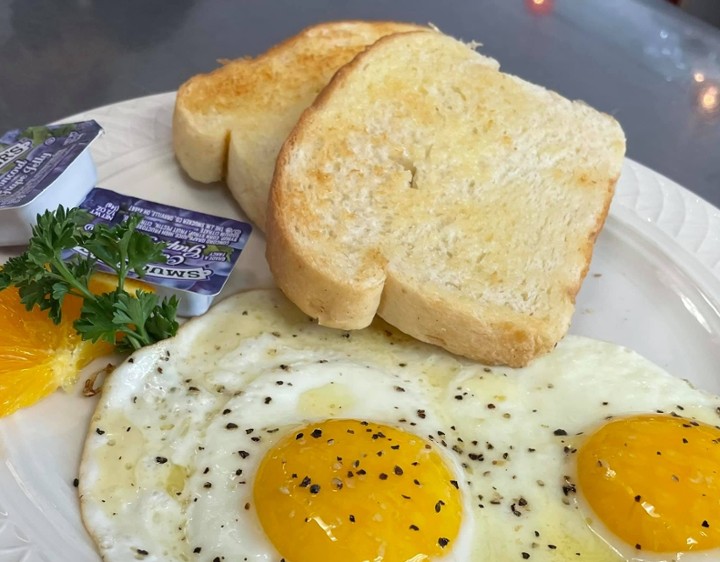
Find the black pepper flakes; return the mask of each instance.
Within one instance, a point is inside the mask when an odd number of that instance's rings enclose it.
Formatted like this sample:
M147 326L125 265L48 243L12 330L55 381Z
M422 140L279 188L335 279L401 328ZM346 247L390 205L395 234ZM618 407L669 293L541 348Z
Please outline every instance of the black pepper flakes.
M552 433L556 436L567 436L568 434L566 430L562 429L557 429Z
M312 482L309 476L305 476L299 485L299 486L303 488L308 487L311 483Z
M441 538L438 538L438 544L441 548L445 548L449 543L450 542L448 538L443 537L439 537Z
M155 459L158 464L164 464L168 462L168 460L166 457L158 456Z
M402 468L401 467L396 465L393 470L394 474L398 476L404 475L403 474L404 472Z
M314 484L309 487L310 494L317 495L320 491L321 488L319 484Z
M311 436L314 438L320 438L322 435L322 430L315 428L311 434Z
M237 429L238 427L239 426L235 423L229 422L231 423L226 424L226 429L231 430Z

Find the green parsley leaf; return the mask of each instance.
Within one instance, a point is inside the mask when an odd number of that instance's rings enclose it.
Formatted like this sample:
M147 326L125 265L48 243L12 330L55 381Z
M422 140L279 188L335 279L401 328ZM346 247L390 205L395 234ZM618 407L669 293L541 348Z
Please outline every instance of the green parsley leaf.
M84 299L80 315L73 325L83 339L92 341L105 340L121 351L134 350L172 336L177 332L178 324L175 318L179 301L174 297L160 301L155 293L140 290L132 297L124 288L125 281L131 270L141 278L148 263L164 261L163 246L136 229L143 217L132 214L124 223L111 227L100 223L90 230L85 227L93 218L88 212L77 208L66 209L61 206L54 212L48 211L38 217L26 252L20 256L9 259L0 270L0 291L12 286L17 287L23 304L29 311L35 307L46 311L55 323L61 322L63 300L68 293ZM100 261L111 269L118 275L118 285L114 291L100 295L93 294L89 289L89 282ZM67 261L62 259L63 252L77 248L83 255L75 255Z

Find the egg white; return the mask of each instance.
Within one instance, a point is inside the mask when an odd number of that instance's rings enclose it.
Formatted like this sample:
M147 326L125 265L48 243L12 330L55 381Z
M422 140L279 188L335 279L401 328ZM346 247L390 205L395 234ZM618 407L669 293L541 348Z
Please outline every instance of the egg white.
M320 328L275 291L251 291L223 301L204 316L185 324L176 338L137 353L114 373L106 385L88 434L79 476L83 519L105 560L212 560L209 553L220 552L226 559L277 560L277 554L259 526L251 505L253 474L264 453L281 437L304 423L333 417L366 419L400 427L434 441L457 474L466 504L463 530L448 560L614 561L626 559L587 526L585 513L563 489L572 467L567 449L574 435L596 426L607 416L685 407L684 414L715 424L717 398L696 390L636 354L618 346L577 337L567 337L556 350L523 369L487 368L418 342L377 321L371 329L350 333ZM241 460L238 449L250 453Z
M243 509L252 494L252 474L265 451L290 430L309 421L338 417L383 422L436 440L453 433L432 401L444 387L416 386L418 372L408 365L407 358L418 359L410 348L425 347L390 329L351 334L321 328L299 313L277 292L260 291L245 294L215 307L212 312L187 324L176 338L135 354L106 384L87 439L80 471L80 490L83 519L105 560L127 560L130 555L145 560L193 560L196 553L218 552L227 559L278 560L278 554L265 537L253 510ZM473 542L472 508L466 500L464 523L450 554L441 560L451 562L470 559L469 547ZM444 454L464 490L461 468L452 455ZM402 357L390 351L396 346L406 352ZM240 459L238 450L249 451L249 456ZM454 368L442 369L447 376ZM228 431L227 424L239 426Z
M409 430L422 436L453 432L433 410L433 404L423 392L408 386L406 378L397 372L402 368L388 366L382 371L367 365L359 364L332 353L324 354L320 364L316 353L290 363L287 356L277 353L268 361L252 365L261 372L244 390L242 394L229 400L220 414L209 423L202 450L197 454L196 465L202 468L187 482L191 497L199 499L189 505L187 536L189 544L212 557L224 555L227 559L278 560L278 555L268 545L259 522L254 516L252 490L253 478L264 455L280 440L294 429L307 423L332 418L344 418L377 421ZM472 529L472 509L469 504L465 506L464 524L450 554L441 560L451 562L468 560ZM456 476L463 473L454 457L448 457ZM423 410L422 418L418 416L418 408ZM228 514L239 514L234 518L228 518ZM404 391L395 389L401 384Z

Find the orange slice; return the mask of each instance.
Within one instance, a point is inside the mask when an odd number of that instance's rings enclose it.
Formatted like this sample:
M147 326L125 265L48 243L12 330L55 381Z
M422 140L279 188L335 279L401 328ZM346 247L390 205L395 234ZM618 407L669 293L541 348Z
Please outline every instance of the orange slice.
M96 358L112 353L113 348L108 343L83 341L73 328L73 322L79 317L82 301L75 297L66 297L64 304L61 324L55 325L45 311L34 309L28 312L20 301L17 289L11 287L0 292L0 383L0 417L8 415L19 409L35 403L61 387L68 391L77 380L80 370ZM90 287L93 292L100 293L112 291L116 286L116 278L110 275L98 274L91 279ZM150 289L146 284L127 280L125 288L133 294L137 288Z

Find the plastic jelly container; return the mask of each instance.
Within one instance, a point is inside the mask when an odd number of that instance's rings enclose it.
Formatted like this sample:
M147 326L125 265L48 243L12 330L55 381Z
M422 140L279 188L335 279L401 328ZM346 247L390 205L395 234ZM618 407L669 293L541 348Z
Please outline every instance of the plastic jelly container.
M29 240L37 215L49 210L54 210L60 205L74 208L95 184L97 177L97 171L89 149L91 143L104 131L95 120L82 122L32 127L8 131L0 137L0 246L25 245Z
M166 262L151 263L146 267L143 281L154 286L158 295L162 297L176 295L180 299L178 310L179 316L196 316L206 312L227 281L252 232L252 226L248 223L149 201L97 187L91 190L79 206L90 213L93 218L85 227L91 229L95 224L102 223L112 226L127 220L130 214L140 214L143 218L136 229L167 245L163 251ZM98 263L98 269L113 274L111 269ZM62 257L68 259L79 250L71 250ZM133 271L127 277L140 278Z

